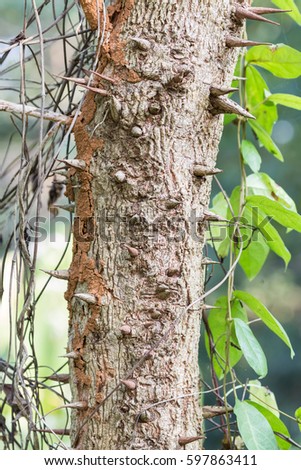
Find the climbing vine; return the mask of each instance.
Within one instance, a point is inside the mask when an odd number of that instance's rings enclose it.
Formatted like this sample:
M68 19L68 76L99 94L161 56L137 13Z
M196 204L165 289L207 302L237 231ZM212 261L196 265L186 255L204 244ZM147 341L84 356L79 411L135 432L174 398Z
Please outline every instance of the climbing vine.
M253 46L246 50L242 50L236 70L237 76L228 91L232 94L238 92L240 105L249 113L248 119L231 114L225 118L225 125L235 125L237 129L237 152L240 168L240 184L234 188L231 194L226 193L215 176L221 190L213 199L211 211L218 215L218 221L209 223L208 242L215 251L216 260L206 260L207 266L228 259L230 275L228 279L227 295L218 298L208 314L203 314L206 331L204 339L207 352L211 362L213 383L216 388L222 382L222 393L217 393L218 407L215 414L224 413L225 418L221 418L224 434L224 447L229 448L241 448L240 436L247 449L288 449L299 445L291 439L290 433L281 418L285 416L300 423L301 408L297 409L295 416L290 416L283 410L279 410L273 393L259 381L268 375L268 365L264 350L252 330L253 317L257 318L287 346L290 357L294 358L294 351L288 335L280 323L261 301L249 293L235 288L236 269L239 264L248 280L256 279L263 267L270 252L281 258L287 268L291 255L274 224L279 224L289 230L301 231L301 218L291 197L267 173L261 172L261 149L264 148L278 160L284 162L284 157L272 138L273 128L278 119L278 106L286 106L301 111L301 98L295 95L272 92L261 73L262 68L282 80L295 79L301 75L301 53L288 45L280 44L261 44L248 40L245 33L244 39L228 38L229 46ZM234 367L243 357L257 376L258 380L241 381ZM272 3L283 9L300 25L301 15L293 1L277 0ZM277 12L267 8L252 8L250 19L260 19L251 16ZM237 418L237 429L231 425L232 410Z

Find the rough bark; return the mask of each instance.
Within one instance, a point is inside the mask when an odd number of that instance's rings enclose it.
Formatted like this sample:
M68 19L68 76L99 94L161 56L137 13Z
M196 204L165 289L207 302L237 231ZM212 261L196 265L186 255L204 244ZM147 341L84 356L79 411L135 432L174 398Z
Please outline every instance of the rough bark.
M200 302L186 312L187 307L201 296L203 291L202 253L206 220L202 211L208 207L212 176L194 176L195 165L201 165L210 170L214 167L222 130L222 117L211 115L209 108L209 85L230 85L238 50L227 48L225 42L230 30L238 37L240 26L235 20L232 12L234 3L228 0L123 0L110 7L106 35L98 71L116 80L115 84L103 81L99 88L106 88L111 96L105 97L89 92L75 130L78 158L87 164L84 170L71 169L68 196L75 200L76 210L74 245L68 290L66 294L70 312L69 352L76 352L70 362L73 400L85 408L73 411L71 437L74 448L97 449L179 449L183 438L202 435L202 422L199 395L198 347L202 307ZM92 295L88 303L74 293L88 293ZM202 441L196 440L187 447L198 448ZM152 355L145 353L153 347Z

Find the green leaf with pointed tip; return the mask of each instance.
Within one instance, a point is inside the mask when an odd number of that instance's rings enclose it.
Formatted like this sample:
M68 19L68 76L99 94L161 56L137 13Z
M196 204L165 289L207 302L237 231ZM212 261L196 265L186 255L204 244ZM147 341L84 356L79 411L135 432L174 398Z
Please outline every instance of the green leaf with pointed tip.
M230 246L229 232L228 227L224 224L212 224L207 232L207 240L210 245L214 246L218 255L222 258L224 258L228 255ZM210 210L215 213L227 219L228 205L221 191L214 198Z
M277 417L279 418L280 416L276 399L274 393L266 387L261 385L261 382L258 380L250 380L248 384L250 399L254 402L266 408Z
M213 366L219 379L223 378L226 361L226 340L227 322L228 302L227 297L223 296L216 301L215 306L220 307L217 309L212 309L208 316L208 322L210 329L214 346ZM232 369L242 357L242 353L239 347L235 332L234 325L231 325L231 337L230 339L231 343L229 351L229 365ZM239 318L243 321L247 321L247 315L245 310L237 299L231 302L231 312L232 318ZM210 358L210 345L208 336L206 332L205 337L205 344L208 355Z
M247 182L248 194L249 196L256 195L265 196L270 199L278 202L286 208L295 212L297 212L296 206L294 202L281 186L278 185L268 174L264 173L259 173L255 174L248 175L246 182Z
M290 94L282 94L278 93L280 94L275 94L269 95L268 100L269 101L277 105L281 105L298 110L301 110L301 97Z
M301 74L301 52L289 46L282 44L279 44L270 46L266 45L256 46L249 49L246 55L246 62L259 66L269 71L274 75L281 78L291 79L299 77Z
M245 87L246 91L246 107L250 113L256 117L256 121L260 126L266 130L269 135L271 135L274 125L278 118L277 106L271 102L266 100L267 95L270 95L269 89L265 81L259 72L255 67L248 65L246 69L246 75L247 79Z
M255 315L261 319L270 330L274 333L287 345L291 352L291 358L293 358L295 354L288 336L284 329L280 323L264 305L257 299L249 293L237 290L233 293L233 297L241 301L248 306L248 307Z
M259 124L255 121L253 121L249 120L248 123L251 127L253 131L254 131L260 142L268 151L278 159L282 162L284 160L282 154L280 150L274 142L268 132Z
M255 146L251 142L247 140L243 140L241 146L241 150L244 161L251 169L254 173L255 173L259 172L261 165L261 157Z
M295 414L295 419L296 417L298 424L300 432L301 430L301 407L300 407L296 409Z
M267 362L265 355L259 343L253 333L248 324L238 318L234 319L236 336L238 340L241 349L246 360L252 369L262 378L266 376L268 371Z
M292 256L286 247L281 237L275 227L269 222L269 218L256 207L252 207L249 203L247 203L244 212L244 216L251 220L251 225L258 228L260 232L263 236L267 244L272 251L284 260L286 268ZM253 239L255 239L256 233L253 235Z
M285 227L293 229L301 233L301 216L297 213L283 207L283 205L276 201L270 199L264 196L259 196L255 195L247 197L247 202L250 206L260 208L260 211L264 212L266 215Z
M286 437L291 438L288 430L284 423L277 417L273 413L263 406L250 400L246 400L246 402L255 408L266 418L270 425L274 433L279 433ZM276 441L280 450L288 450L291 448L291 444L284 439L276 435L275 434Z
M236 400L234 408L234 412L237 418L237 423L239 432L248 450L277 450L278 446L272 429L267 419L254 407L245 401Z
M254 241L249 242L246 248L242 252L239 261L239 263L245 273L247 277L251 282L254 278L258 275L266 261L268 255L270 251L270 249L262 234L259 232L257 232Z
M272 0L272 4L273 3L281 9L291 10L292 11L287 13L297 24L301 25L301 14L298 8L293 0Z

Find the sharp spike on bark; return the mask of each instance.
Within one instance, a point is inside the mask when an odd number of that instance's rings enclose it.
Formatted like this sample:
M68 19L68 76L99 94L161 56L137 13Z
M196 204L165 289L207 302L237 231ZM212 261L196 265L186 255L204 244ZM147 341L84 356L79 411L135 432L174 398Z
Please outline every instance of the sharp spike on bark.
M220 96L235 92L235 91L239 91L239 88L227 87L222 87L210 86L210 94L213 96Z
M97 299L95 295L87 293L76 293L72 296L75 298L83 301L87 303L87 304L91 304L93 305L97 303Z
M251 9L252 8L246 8L242 6L238 5L236 7L235 14L238 19L248 19L258 21L260 21L272 24L279 26L279 23L273 21L263 17L258 14L254 13Z
M287 13L293 11L289 9L285 10L276 8L262 7L249 7L249 10L258 15L270 14L281 13Z
M237 103L225 97L210 97L211 106L212 106L211 110L210 110L213 115L222 114L231 114L233 113L239 115L243 117L252 119L256 119L255 117Z
M226 221L228 220L210 211L205 209L203 212L204 220L215 221Z
M237 80L240 81L245 81L248 79L245 77L233 76L233 81Z
M137 250L137 249L130 246L126 244L124 244L124 246L132 257L138 257L139 255L139 250Z
M203 306L202 304L202 309L205 310L219 309L221 307L215 306L204 304Z
M126 336L131 335L132 331L131 327L128 325L126 324L120 327L120 332L124 335Z
M149 51L151 47L151 43L148 40L137 37L130 37L131 40L134 44L136 48L142 51Z
M224 171L217 168L209 168L202 165L195 165L193 172L194 176L201 177L213 175L223 172Z
M61 357L69 359L76 359L80 358L80 353L77 351L72 351L68 353L64 354L66 355L59 356Z
M96 71L88 70L84 68L82 69L85 74L89 76L91 75L95 75L100 78L104 80L108 81L113 84L117 83L116 82L116 80L110 77L104 76L106 75L101 74Z
M202 409L202 415L204 419L208 419L225 414L228 412L230 413L234 410L233 409L232 407L218 406L203 406Z
M85 85L87 84L87 80L84 78L80 78L68 77L54 74L54 76L64 79L64 80L73 82L80 85Z
M129 390L135 390L137 387L137 385L135 381L130 379L126 380L120 380L121 383Z
M61 204L55 204L57 205L52 205L51 207L65 210L69 212L74 213L75 209L75 205L73 204L65 204L59 205Z
M203 258L201 264L205 266L210 265L216 264L220 264L220 262L218 261L213 260L209 258Z
M185 446L198 440L204 439L204 436L202 435L198 436L188 437L179 437L178 442L180 446Z
M70 378L70 375L68 374L53 374L49 376L48 375L47 379L50 380L56 381L62 383L68 383Z
M102 96L110 96L110 93L107 91L103 89L96 87L82 84L78 85L86 89Z
M58 161L65 164L68 167L73 168L77 170L85 170L86 168L86 164L84 160L76 159L69 160L67 159L61 159L63 160L57 159L57 161Z
M226 39L226 43L227 47L245 47L263 45L271 45L271 43L267 42L260 42L249 40L244 39L242 38L230 36L227 36Z
M79 402L75 402L64 405L65 408L69 408L76 409L84 410L88 408L88 405L86 401L77 401Z
M68 280L69 278L69 270L45 270L41 269L43 272L58 279L64 280Z

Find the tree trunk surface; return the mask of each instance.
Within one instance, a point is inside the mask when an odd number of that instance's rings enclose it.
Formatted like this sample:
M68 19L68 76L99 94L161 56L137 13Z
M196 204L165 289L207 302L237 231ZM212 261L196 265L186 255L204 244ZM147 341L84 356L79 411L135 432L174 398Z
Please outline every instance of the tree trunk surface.
M205 241L206 220L202 211L208 208L212 176L198 177L193 174L197 164L210 169L214 168L222 131L222 117L211 115L209 101L210 85L230 85L237 56L236 50L225 47L225 37L231 32L238 36L240 28L233 16L233 2L225 0L125 0L116 2L108 11L105 40L101 52L98 71L116 82L101 81L97 87L108 90L108 97L88 92L75 132L78 158L87 164L84 170L71 169L67 194L75 203L73 258L66 297L70 312L69 340L68 351L75 354L70 360L72 396L79 409L73 410L71 435L72 447L79 449L181 449L185 438L202 436L198 355L202 301L187 310L188 306L203 295L204 275L202 267L202 251ZM202 440L196 440L186 447L195 450L202 445ZM75 294L90 293L88 300Z

